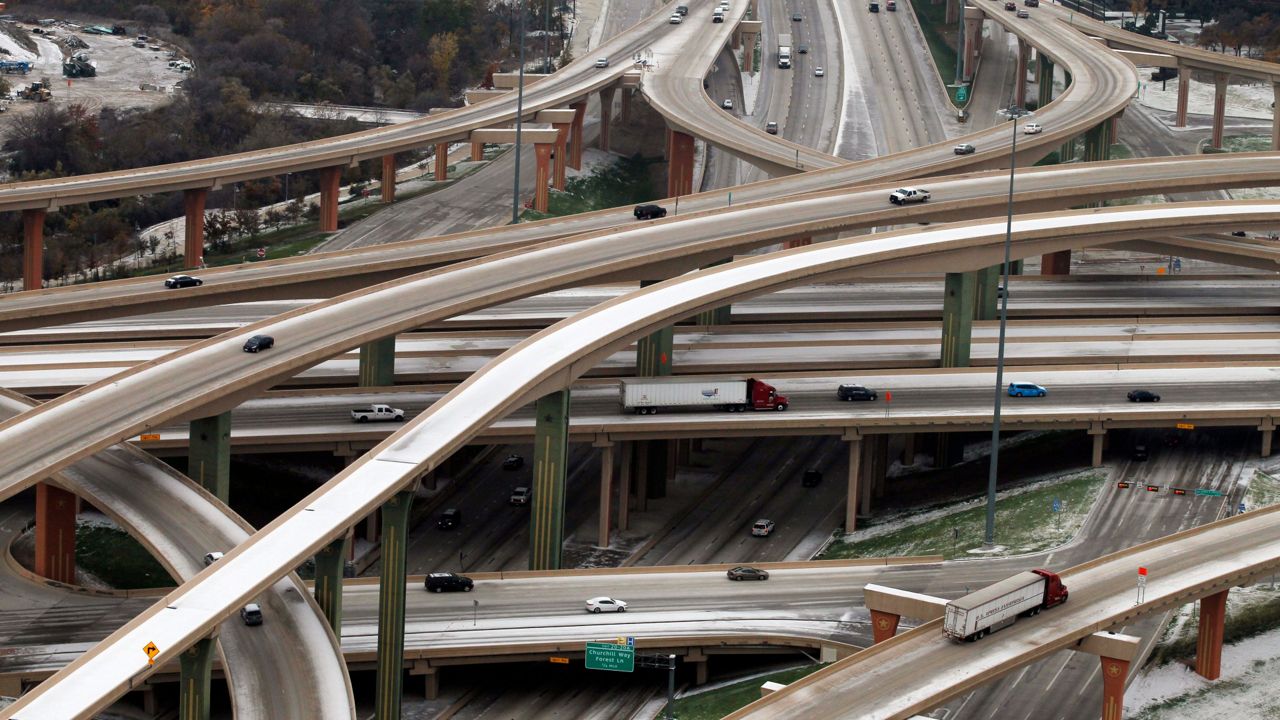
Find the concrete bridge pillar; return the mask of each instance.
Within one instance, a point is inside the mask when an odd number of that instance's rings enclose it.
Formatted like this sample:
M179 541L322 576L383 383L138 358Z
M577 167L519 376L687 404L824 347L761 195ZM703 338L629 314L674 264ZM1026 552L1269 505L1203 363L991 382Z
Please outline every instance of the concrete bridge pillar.
M629 520L630 504L635 441L622 441L621 446L621 455L619 465L618 517L617 528L621 531L629 530Z
M740 49L743 43L742 38L743 33L740 28L735 28L731 34L730 39L730 48L735 51Z
M1191 69L1179 62L1177 67L1178 71L1178 89L1174 127L1186 127Z
M945 17L945 23L950 25L958 22L960 16L961 4L960 0L946 0Z
M1224 72L1214 72L1215 92L1213 115L1213 124L1211 144L1215 148L1222 148L1224 131L1226 95L1228 79L1228 74Z
M552 183L554 188L560 191L564 190L566 178L566 165L568 160L567 143L572 123L552 123L552 127L557 131L557 137L553 154L553 178Z
M965 7L964 12L964 56L962 66L962 79L966 82L972 81L975 68L981 49L982 26L986 15L978 8Z
M1017 69L1015 74L1014 103L1020 107L1025 107L1026 103L1027 75L1031 45L1018 37Z
M622 88L620 107L620 121L624 124L629 124L631 120L631 113L634 90L630 88Z
M447 181L448 155L449 143L436 143L434 146L434 180L438 182Z
M1217 680L1220 676L1225 614L1228 591L1224 590L1200 600L1200 616L1195 669L1198 674L1209 680Z
M47 211L43 209L26 209L22 211L24 236L23 254L23 290L37 290L43 288L43 231Z
M602 151L609 152L610 146L610 133L615 87L610 86L601 89L599 94L600 108L599 147Z
M203 263L205 209L208 192L208 188L184 189L184 267L189 269L202 267Z
M964 273L947 273L945 277L944 294L942 338L940 367L968 367L970 363L972 328L975 300L976 272L966 272Z
M569 166L576 170L581 170L582 155L585 145L585 139L583 131L583 127L586 104L585 100L569 104L575 113L571 129Z
M692 194L694 138L686 133L668 128L667 138L668 178L667 197L675 197Z
M1103 699L1102 720L1123 720L1124 690L1130 664L1130 660L1099 656L1102 670L1103 688Z
M531 512L529 570L557 570L561 568L564 527L565 493L569 415L569 390L561 390L546 395L536 400L535 451L533 474L533 494Z
M862 437L858 435L850 436L846 434L847 446L847 474L846 483L847 487L845 515L845 533L853 533L857 528L857 523L863 443Z
M1280 112L1273 112L1272 135L1272 151L1280 150ZM1280 83L1273 83L1273 100L1278 108L1280 108Z
M381 190L381 201L385 204L390 204L394 202L396 189L396 177L395 154L389 154L382 157Z
M362 387L386 387L394 385L394 370L396 343L395 335L366 343L360 346L359 355L358 385Z
M1002 275L1003 265L995 265L976 271L975 312L975 320L993 320L998 319L998 290Z
M1261 448L1260 453L1261 457L1270 457L1272 450L1273 438L1275 429L1275 425L1274 421L1269 421L1258 427L1261 434Z
M1054 63L1048 56L1042 53L1038 53L1037 71L1038 79L1038 108L1042 108L1050 103L1053 98Z
M1088 432L1091 437L1092 444L1091 467L1101 467L1103 463L1103 452L1105 448L1106 434L1105 428L1093 428L1091 427Z
M347 547L350 530L338 538L331 541L317 552L314 558L315 568L315 581L313 594L317 603L336 636L341 638L342 610L342 589L345 563L348 555Z
M37 575L62 583L75 584L76 519L79 501L76 495L48 482L41 482L36 485L35 549L35 571Z
M1071 250L1064 250L1057 252L1042 255L1041 260L1041 275L1069 275L1071 264Z
M213 639L207 638L198 641L180 654L180 697L179 716L180 720L208 720L210 716L211 681L215 644Z
M601 449L601 461L599 495L597 547L609 547L611 538L612 504L612 493L614 462L614 443L602 435L593 445ZM626 501L624 496L622 503Z
M188 475L224 503L229 503L230 447L231 412L227 411L218 415L190 420L189 427Z
M535 183L534 209L543 213L547 212L549 200L549 188L551 155L554 147L553 143L535 143L536 168Z
M381 514L383 529L379 597L375 716L376 720L400 720L403 688L406 578L406 552L410 509L415 495L414 489L399 491L382 505Z
M879 610L871 609L870 613L872 624L873 640L873 644L878 644L894 637L901 617L899 614Z
M809 236L786 240L783 245L784 249L789 249L808 246L812 244L812 238Z
M485 143L481 142L471 142L470 147L471 151L470 158L473 162L481 162L484 158L484 151Z
M338 166L321 168L319 177L320 192L319 231L324 232L336 232L338 228L338 211L339 187L343 166Z

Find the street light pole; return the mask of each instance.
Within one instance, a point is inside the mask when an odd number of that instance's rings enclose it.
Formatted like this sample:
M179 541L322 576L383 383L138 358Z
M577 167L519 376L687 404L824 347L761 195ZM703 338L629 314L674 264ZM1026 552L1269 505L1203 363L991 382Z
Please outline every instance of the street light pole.
M515 154L511 224L519 223L520 207L520 165L522 145L521 140L523 105L523 85L525 65L525 21L526 7L521 3L517 3L517 9L520 15L518 27L519 57L519 67L517 105L515 145Z
M1007 205L1007 216L1000 298L1000 313L992 431L986 507L986 522L984 538L984 547L989 549L995 546L995 514L1001 411L1003 391L1003 377L1011 253L1011 230L1013 205L1014 180L1016 165L1016 144L1018 119L1032 113L1016 105L1006 110L1012 121L1013 135L1011 147L1009 187Z

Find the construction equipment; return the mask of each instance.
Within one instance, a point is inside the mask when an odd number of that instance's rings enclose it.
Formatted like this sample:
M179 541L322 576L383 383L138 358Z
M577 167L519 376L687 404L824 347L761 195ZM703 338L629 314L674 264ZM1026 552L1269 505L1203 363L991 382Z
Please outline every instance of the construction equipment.
M18 97L22 99L32 100L36 102L42 102L49 101L53 95L43 81L32 82L29 87L23 88L18 91Z
M0 60L0 73L11 74L20 73L24 75L30 73L34 66L32 62L25 60Z
M62 69L63 75L69 78L96 77L96 67L90 62L88 54L81 52L69 57L63 62Z

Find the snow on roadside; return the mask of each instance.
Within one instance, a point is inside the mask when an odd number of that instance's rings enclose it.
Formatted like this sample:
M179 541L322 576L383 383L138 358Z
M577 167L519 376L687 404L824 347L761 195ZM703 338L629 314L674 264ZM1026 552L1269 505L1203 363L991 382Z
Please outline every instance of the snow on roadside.
M1270 84L1258 82L1249 84L1232 83L1227 86L1227 97L1226 114L1230 117L1264 120L1269 122L1272 118L1271 105L1275 98ZM1175 79L1165 82L1149 80L1155 69L1150 67L1138 67L1142 80L1137 100L1140 104L1154 109L1171 112L1176 111L1179 80ZM1210 115L1213 111L1215 87L1212 83L1202 82L1192 76L1188 98L1188 113Z

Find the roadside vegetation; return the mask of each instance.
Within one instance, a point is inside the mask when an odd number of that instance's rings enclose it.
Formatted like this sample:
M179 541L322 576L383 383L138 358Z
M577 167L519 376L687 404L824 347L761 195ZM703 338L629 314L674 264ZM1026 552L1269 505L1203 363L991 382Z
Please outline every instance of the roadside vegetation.
M680 720L718 720L760 698L760 686L764 683L770 681L786 684L794 682L822 668L821 664L814 664L759 676L676 699L674 703L674 716ZM665 717L664 713L657 717Z
M935 65L944 85L952 85L957 59L956 37L955 24L946 24L946 3L935 4L929 0L910 0L907 4L911 7L915 14ZM958 87L946 87L952 103L960 107L964 104L957 101L956 94Z
M566 180L564 192L552 191L548 201L548 212L544 214L528 209L521 217L525 220L536 220L552 217L564 216L597 210L648 202L658 196L650 171L650 166L659 161L636 156L621 158L610 164L596 167L588 174Z
M135 540L122 529L100 525L80 523L76 531L76 560L78 567L115 589L139 589L176 586L176 584L162 566Z

